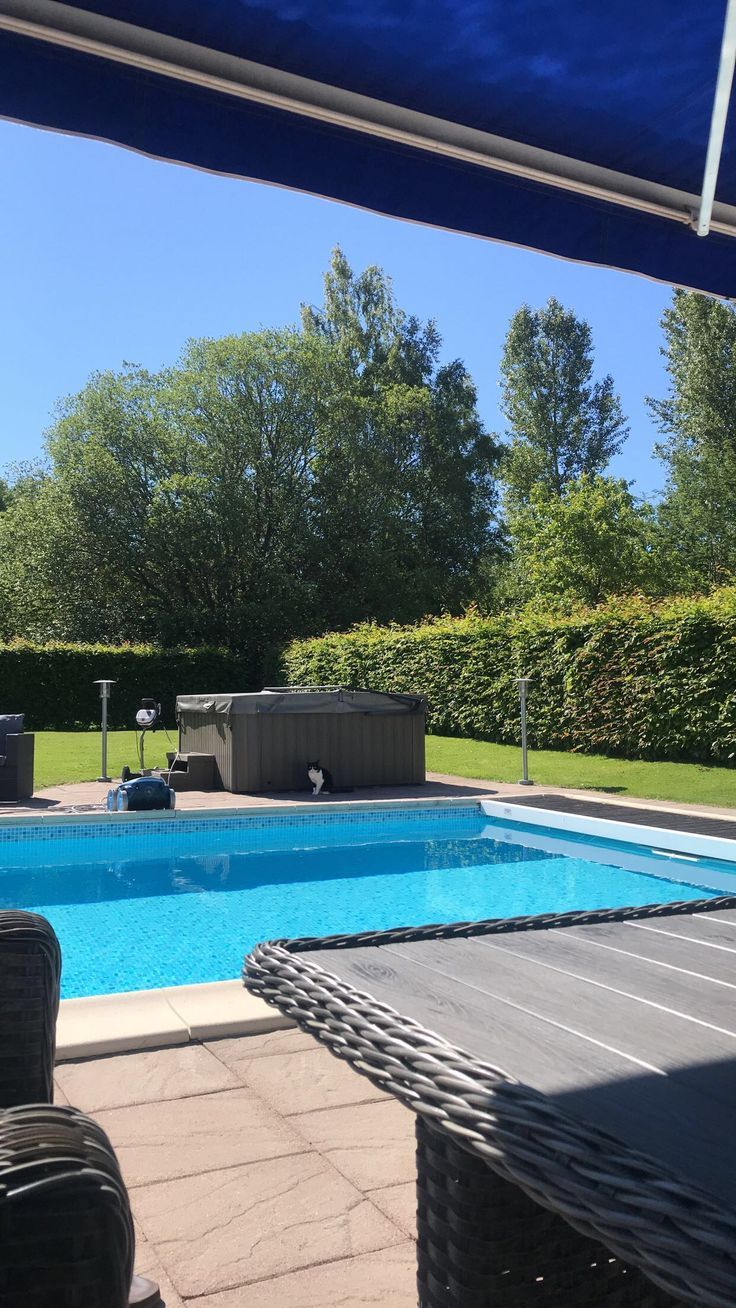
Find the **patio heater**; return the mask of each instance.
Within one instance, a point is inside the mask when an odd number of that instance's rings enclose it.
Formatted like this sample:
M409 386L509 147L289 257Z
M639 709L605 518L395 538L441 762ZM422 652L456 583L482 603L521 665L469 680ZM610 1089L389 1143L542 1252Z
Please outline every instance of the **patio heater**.
M107 743L108 721L108 703L110 695L110 687L116 682L111 679L99 679L94 682L100 689L100 694L102 713L102 737L101 774L97 780L107 782L111 779L107 774Z
M526 677L518 678L516 683L519 689L522 759L522 778L518 784L527 786L535 784L529 779L528 770L527 729L527 694L531 679Z

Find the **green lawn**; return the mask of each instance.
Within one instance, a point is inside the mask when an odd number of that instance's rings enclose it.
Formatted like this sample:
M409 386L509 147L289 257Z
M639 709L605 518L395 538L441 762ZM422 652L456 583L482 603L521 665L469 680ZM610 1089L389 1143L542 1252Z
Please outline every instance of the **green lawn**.
M35 732L35 789L41 789L65 782L93 780L101 774L101 732ZM135 733L131 730L123 731L111 731L108 735L108 776L119 778L123 764L128 763L133 770L137 770L137 753ZM176 732L169 732L171 744L162 731L147 733L145 745L146 766L163 766L166 762L166 750L176 749L177 739Z
M530 774L536 783L575 788L593 788L630 796L736 807L736 769L689 764L629 761L611 758L550 751L529 751ZM520 750L516 747L436 736L427 737L427 764L428 770L481 779L516 782L520 775ZM35 786L40 789L63 782L95 779L100 773L100 734L96 732L36 732ZM108 773L117 777L124 762L136 768L136 745L133 731L112 731L108 737ZM164 765L166 750L176 748L176 733L170 733L171 743L161 730L146 737L146 763L152 766Z
M537 784L576 788L593 788L627 796L736 807L736 769L682 763L630 761L594 755L535 750L529 752L529 775ZM511 782L517 782L521 774L521 756L519 747L430 735L427 739L427 770L475 778Z

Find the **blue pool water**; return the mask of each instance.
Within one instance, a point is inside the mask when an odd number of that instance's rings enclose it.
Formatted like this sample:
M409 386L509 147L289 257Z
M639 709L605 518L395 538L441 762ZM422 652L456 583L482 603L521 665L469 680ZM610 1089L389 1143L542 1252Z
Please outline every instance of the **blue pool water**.
M49 918L61 941L64 961L63 992L66 997L238 978L243 956L256 942L269 938L327 934L428 923L696 898L724 892L723 873L733 866L700 860L693 866L615 844L506 824L487 818L474 806L467 808L255 818L229 818L120 823L6 829L0 832L0 907L28 908Z

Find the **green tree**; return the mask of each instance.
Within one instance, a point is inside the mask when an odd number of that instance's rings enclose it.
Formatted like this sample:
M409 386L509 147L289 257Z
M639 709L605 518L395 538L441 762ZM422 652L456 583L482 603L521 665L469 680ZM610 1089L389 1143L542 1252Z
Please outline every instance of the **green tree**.
M304 539L309 530L307 468L331 393L329 350L293 331L254 334L191 343L177 367L155 375L133 368L94 377L80 394L66 401L48 438L50 474L4 515L3 531L13 542L14 576L5 575L4 593L28 594L23 635L57 634L80 639L153 639L165 644L211 642L265 655L270 643L304 627L306 609L303 569Z
M586 474L601 474L629 434L610 375L595 382L591 327L553 298L539 311L523 305L511 319L501 361L502 408L511 440L504 463L503 475L512 501L522 502L528 499L534 486L541 485L549 494L560 496L568 483Z
M369 394L377 381L386 383L389 379L411 383L421 381L434 361L440 340L434 321L422 325L415 316L408 316L396 303L391 279L379 266L371 265L358 275L354 272L341 249L337 246L332 253L329 267L323 279L323 306L302 305L301 315L302 327L305 333L319 335L340 349L361 390Z
M673 589L705 589L731 578L736 571L736 313L727 303L683 291L675 291L672 304L665 310L662 321L665 338L663 350L670 384L665 398L648 400L664 440L655 448L667 471L667 480L659 512L659 552Z
M10 502L0 517L0 640L20 635L43 639L61 638L86 631L83 614L85 608L92 625L105 624L101 616L106 597L98 589L100 575L94 566L94 559L86 554L70 517L68 502L46 467L42 463L18 467Z
M135 367L96 375L80 393L63 402L47 439L48 466L26 480L0 518L0 627L3 633L45 637L223 644L251 659L251 680L261 679L271 648L286 638L368 618L406 621L443 607L460 608L472 594L474 571L493 534L495 448L479 422L473 384L461 363L439 364L437 332L402 314L385 275L375 268L357 277L337 255L327 281L325 309L306 311L301 330L266 331L190 343L176 366L154 374Z
M595 605L613 595L639 590L650 591L658 587L652 560L653 512L648 504L636 503L625 480L584 473L577 480L568 482L560 496L553 495L542 485L533 486L527 502L511 512L509 523L513 546L513 571L520 599L560 600Z
M302 330L333 345L343 371L341 398L315 465L317 522L316 545L322 557L320 607L339 626L360 616L380 620L410 620L441 608L458 609L471 597L480 560L496 547L496 524L498 447L484 430L477 411L475 385L461 361L439 364L441 340L434 322L423 324L397 306L390 278L378 267L355 274L338 248L326 276L323 307L303 307Z

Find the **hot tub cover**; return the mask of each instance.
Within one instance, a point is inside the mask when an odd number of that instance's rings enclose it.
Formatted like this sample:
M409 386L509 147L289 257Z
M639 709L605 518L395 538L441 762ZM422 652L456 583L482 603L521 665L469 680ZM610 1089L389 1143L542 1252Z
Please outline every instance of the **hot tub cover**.
M375 715L416 713L424 710L426 702L422 696L381 692L372 690L279 688L255 693L240 693L202 694L178 696L176 703L177 717L182 713L215 713L227 716L235 715L312 713L329 714L341 714L357 712Z

